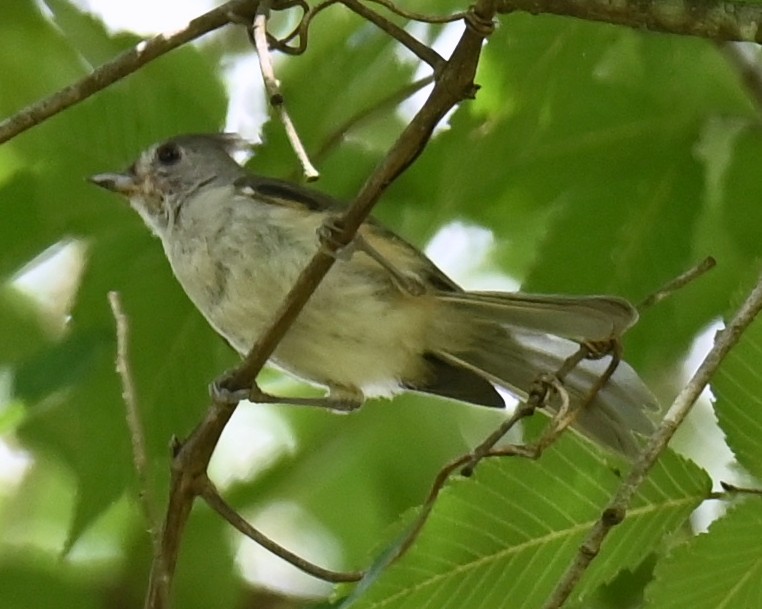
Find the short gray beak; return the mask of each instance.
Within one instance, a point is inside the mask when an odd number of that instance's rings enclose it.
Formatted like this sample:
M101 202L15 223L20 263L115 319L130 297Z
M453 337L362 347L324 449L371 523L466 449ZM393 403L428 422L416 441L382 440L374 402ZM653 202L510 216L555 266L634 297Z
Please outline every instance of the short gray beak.
M106 173L102 174L97 174L89 177L88 180L94 184L105 189L127 196L133 194L137 188L135 176L129 174L111 173Z

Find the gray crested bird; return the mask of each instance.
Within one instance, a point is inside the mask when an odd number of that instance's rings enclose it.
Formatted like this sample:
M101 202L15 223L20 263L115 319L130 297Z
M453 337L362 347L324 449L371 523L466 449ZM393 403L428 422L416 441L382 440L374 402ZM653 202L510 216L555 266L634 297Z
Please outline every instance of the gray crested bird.
M505 407L496 385L524 400L541 373L552 373L584 342L616 340L637 321L637 312L626 300L608 296L566 296L464 291L415 247L371 219L362 225L347 254L339 257L272 355L270 362L296 377L328 388L325 398L284 398L282 402L311 403L347 411L370 397L389 397L401 391L414 391L490 407ZM319 230L342 210L342 204L329 196L282 180L253 175L237 163L232 155L249 145L234 134L181 135L147 149L125 172L98 174L89 179L97 185L125 196L160 242L178 282L207 321L240 355L248 352L320 245ZM632 368L622 361L612 376L574 423L581 432L627 455L637 451L636 434L649 434L654 426L644 410L655 408L656 400ZM563 380L573 406L581 404L610 361L609 357L582 361Z

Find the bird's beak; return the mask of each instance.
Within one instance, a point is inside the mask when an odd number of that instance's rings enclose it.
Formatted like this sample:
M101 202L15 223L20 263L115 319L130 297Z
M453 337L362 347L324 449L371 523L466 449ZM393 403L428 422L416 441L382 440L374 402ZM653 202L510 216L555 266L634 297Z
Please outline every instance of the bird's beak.
M94 184L105 189L121 194L128 197L135 193L138 188L136 176L129 173L106 173L102 174L97 174L89 177L88 180Z

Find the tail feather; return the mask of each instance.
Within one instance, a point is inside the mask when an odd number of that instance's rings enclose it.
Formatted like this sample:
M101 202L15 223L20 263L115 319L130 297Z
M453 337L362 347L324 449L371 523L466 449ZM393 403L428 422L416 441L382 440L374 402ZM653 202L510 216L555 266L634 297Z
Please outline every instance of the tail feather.
M508 330L496 324L486 324L471 348L456 352L441 352L436 355L454 366L459 366L497 385L505 388L521 399L525 399L539 374L557 371L565 359L574 353L579 346L571 340L526 331ZM624 362L620 362L612 376L580 414L575 425L581 432L622 453L630 455L637 453L638 445L633 432L646 435L653 431L653 423L644 411L657 408L657 400L631 367ZM579 406L608 366L610 357L597 360L583 360L564 378L564 387L568 392L573 405Z
M597 341L620 336L638 320L637 311L624 299L605 296L569 296L490 292L474 292L458 293L438 293L437 299L459 314L472 320L483 320L520 329L577 340Z

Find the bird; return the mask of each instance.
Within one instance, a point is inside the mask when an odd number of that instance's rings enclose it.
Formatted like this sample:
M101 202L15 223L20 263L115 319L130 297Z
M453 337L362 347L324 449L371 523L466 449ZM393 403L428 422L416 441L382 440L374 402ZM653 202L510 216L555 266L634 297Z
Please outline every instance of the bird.
M402 392L415 392L487 407L502 408L506 405L498 387L525 401L541 375L553 373L583 344L616 342L638 319L637 311L627 300L614 296L555 295L463 290L416 247L371 218L361 225L353 242L342 252L272 354L270 363L296 378L327 389L324 398L283 398L282 402L313 403L337 410L352 410L370 398L388 398ZM206 321L241 355L245 355L268 325L294 283L321 245L321 236L346 206L327 194L285 180L253 174L234 158L251 145L235 133L182 134L148 147L127 170L90 176L91 183L122 195L160 242L177 281ZM648 411L657 408L656 399L634 369L623 360L591 401L588 395L611 361L611 354L595 359L584 359L562 378L571 407L583 407L573 426L584 435L624 455L635 455L639 449L641 436L650 434L654 426ZM551 400L550 411L560 406Z

